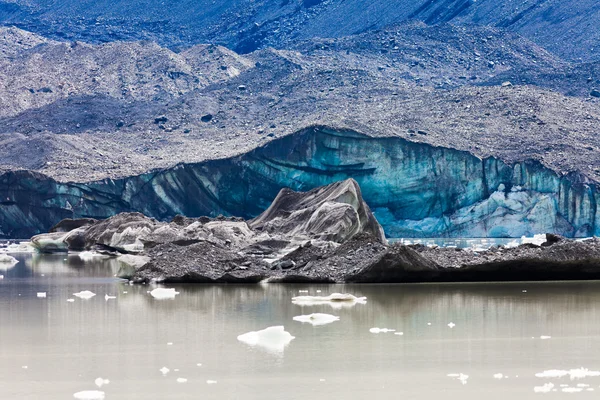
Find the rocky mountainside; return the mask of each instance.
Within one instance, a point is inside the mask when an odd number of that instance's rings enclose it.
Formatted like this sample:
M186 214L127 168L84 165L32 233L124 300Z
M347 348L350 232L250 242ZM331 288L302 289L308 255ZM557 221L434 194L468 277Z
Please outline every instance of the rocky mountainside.
M396 0L373 0L366 3L360 0L239 0L223 2L186 0L168 4L154 0L87 1L75 0L1 0L0 5L0 22L6 25L14 25L56 39L82 40L88 42L112 42L118 40L152 40L172 49L189 47L199 43L221 44L240 53L247 53L266 47L286 48L295 41L318 37L341 37L381 28L409 20L419 20L428 24L451 23L458 25L481 25L503 28L524 36L565 59L591 61L598 60L600 55L600 31L597 27L600 19L600 6L596 0Z

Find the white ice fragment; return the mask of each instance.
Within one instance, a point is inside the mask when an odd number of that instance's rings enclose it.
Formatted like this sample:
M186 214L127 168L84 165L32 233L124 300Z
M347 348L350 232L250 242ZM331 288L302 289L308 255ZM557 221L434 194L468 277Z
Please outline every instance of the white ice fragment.
M460 373L458 378L457 379L464 385L466 385L469 377L468 375Z
M195 364L199 367L200 367L203 365L200 363Z
M334 293L327 296L299 296L292 298L292 303L296 305L305 306L328 305L335 309L339 309L343 307L351 307L357 304L366 304L366 297L357 297L351 294Z
M177 294L180 294L173 288L157 288L150 291L150 295L155 298L158 299L174 299Z
M179 372L179 369L174 369L174 372Z
M215 380L207 380L206 383L209 384L215 384L218 382Z
M404 336L403 335L405 334L402 332L395 332L394 335Z
M336 321L339 321L340 317L328 314L320 313L314 313L309 315L302 315L293 317L293 321L298 321L304 323L309 323L314 326L324 325L332 323Z
M430 322L428 322L427 325L430 326L433 324Z
M103 379L102 377L99 377L95 379L94 383L100 388L104 385L106 385L110 383L111 382L107 379Z
M300 290L297 292L302 293L307 293L310 291L306 290Z
M102 254L90 251L83 251L78 254L79 258L83 261L91 261L96 258L104 258L108 257Z
M179 383L186 383L187 381L187 379L185 378L180 378L182 377L176 379L178 380L175 380Z
M168 347L169 346L173 345L173 342L167 342Z
M91 390L87 391L81 391L76 393L72 396L76 399L81 400L103 400L105 397L105 393L101 391L94 390Z
M88 290L84 290L86 291L82 291L77 293L72 294L75 296L84 299L90 299L96 295L96 294Z
M523 293L527 293L527 290L522 290Z
M550 383L547 383L542 386L535 386L533 389L535 393L548 393L552 391L554 387L554 384Z
M67 299L67 302L73 302L76 300L74 299L71 298Z
M591 386L590 385L582 383L580 383L575 386L579 387L584 388Z
M370 328L369 332L377 334L382 333L395 332L395 329L383 328L373 327L375 328Z
M127 291L123 291L123 294L127 294L128 292Z
M551 339L551 336L546 336L542 335L541 337L540 335L540 339L544 340Z
M569 387L561 389L562 392L569 393L575 393L582 392L583 390L582 388L572 387Z
M0 275L0 279L4 279L4 275Z
M501 373L497 373L493 375L494 379L498 379L499 380L503 379L504 375Z
M533 244L539 246L546 242L546 235L544 234L536 234L532 237L528 237L522 236L521 239L521 243L519 244Z
M28 366L27 365L23 365L22 368L23 369L28 369Z
M451 328L451 329L455 327L456 325L452 322L448 323L447 326Z
M320 290L316 290L316 293L320 293L323 291Z
M577 368L579 369L563 370L547 370L540 373L536 373L535 376L539 378L561 378L569 375L571 380L582 379L589 377L596 377L600 376L600 371L596 371L590 370L586 368Z
M6 266L13 266L19 262L17 259L9 255L5 254L0 254L0 264L6 264L2 266L6 269L7 269Z
M111 299L116 299L116 296L111 296L107 294L105 294L105 301L107 301Z
M287 345L295 338L288 332L284 330L284 326L273 326L259 331L252 331L238 336L237 339L242 342L253 347L259 347L271 352L278 353L282 353Z
M165 366L158 370L164 375L165 375L171 370Z
M325 382L326 380L322 378L318 380L321 382Z
M449 377L458 377L461 375L457 373L451 373L446 375Z
M45 298L47 297L46 294L47 296L46 292L37 292L37 297L40 298Z

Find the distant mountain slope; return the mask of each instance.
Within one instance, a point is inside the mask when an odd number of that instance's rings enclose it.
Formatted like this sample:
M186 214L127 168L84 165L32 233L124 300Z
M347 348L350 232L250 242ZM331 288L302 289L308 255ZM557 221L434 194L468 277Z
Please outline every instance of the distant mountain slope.
M233 0L229 1L187 0L168 2L153 0L95 0L0 0L0 24L13 25L54 38L98 42L151 39L170 48L185 47L200 43L218 43L244 54L268 46L286 48L294 41L318 37L337 37L359 33L412 19L432 24L442 23L486 25L508 29L529 38L543 47L566 59L589 61L600 60L600 3L596 0L373 0L367 2L360 0Z

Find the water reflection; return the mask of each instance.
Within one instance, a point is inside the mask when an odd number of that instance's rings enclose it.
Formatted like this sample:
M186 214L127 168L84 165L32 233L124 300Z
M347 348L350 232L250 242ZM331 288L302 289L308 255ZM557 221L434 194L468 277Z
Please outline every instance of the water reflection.
M95 389L98 376L111 382L101 388L107 399L238 399L364 397L438 399L441 395L460 398L527 399L534 393L586 393L600 385L598 349L600 344L600 286L597 282L417 285L175 285L166 287L180 293L172 300L162 301L151 296L152 286L130 285L113 277L119 266L112 260L90 260L82 263L78 256L18 256L20 261L0 283L0 399L65 399L76 393ZM367 303L333 310L328 303L306 306L291 303L301 290L303 296L327 296L333 293L347 293L367 298ZM280 326L295 339L273 349L237 340L240 335ZM340 319L328 324L298 323L318 314ZM89 290L97 295L87 300L76 298L71 294ZM372 334L370 329L388 329L388 333ZM47 298L37 298L37 292L46 292ZM177 382L178 378L186 379L185 385ZM105 295L116 297L106 302Z

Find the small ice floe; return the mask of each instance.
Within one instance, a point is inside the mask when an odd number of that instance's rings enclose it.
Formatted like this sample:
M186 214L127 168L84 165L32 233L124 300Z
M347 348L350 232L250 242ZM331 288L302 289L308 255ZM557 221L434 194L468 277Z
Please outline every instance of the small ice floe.
M504 378L504 375L501 373L497 373L493 375L493 378L496 379L500 380Z
M0 254L0 268L3 269L9 269L15 266L19 261L15 258L9 255L5 254Z
M357 297L351 294L334 293L328 296L299 296L292 298L292 303L296 305L305 306L328 305L335 309L340 309L343 307L351 307L357 304L366 304L366 297Z
M103 378L99 377L95 379L94 383L100 388L104 385L106 385L110 383L111 382L107 379L105 379Z
M71 298L67 299L67 302L73 302L76 300L74 299Z
M45 298L47 297L47 293L45 292L37 292L37 297L40 298Z
M573 387L565 387L567 388L562 388L561 391L565 393L575 393L582 392L583 390L583 388Z
M128 292L127 291L123 291L123 294L128 294Z
M86 291L81 291L77 293L74 293L73 295L82 299L90 299L96 295L96 294L88 290L84 290Z
M374 327L369 329L369 332L377 334L382 333L386 333L393 332L397 331L395 329L383 328Z
M469 377L468 375L461 373L450 373L452 374L447 374L448 377L455 378L460 381L463 385L466 385Z
M325 382L326 380L322 378L318 380L321 382Z
M24 365L20 368L24 369L28 369L28 366L26 365Z
M453 328L457 325L452 322L451 322L447 324L448 327L452 329Z
M579 369L563 370L547 370L540 373L536 373L535 376L539 378L560 378L564 377L568 375L571 380L575 380L582 379L589 377L600 377L600 371L596 371L590 370L586 368L577 368Z
M551 339L551 336L547 336L544 335L540 336L541 341L542 340L546 340Z
M111 299L116 299L116 296L111 296L107 294L105 294L105 301L107 301Z
M217 381L215 380L207 380L206 383L209 384L217 384Z
M167 375L170 370L170 369L165 366L158 370L163 374L163 376Z
M427 325L430 326L433 324L430 322L428 322Z
M167 342L168 347L169 346L172 346L173 344L173 342Z
M307 293L310 291L306 290L300 290L297 292L302 293Z
M0 280L3 279L4 279L4 275L0 275Z
M187 379L185 378L178 377L176 381L179 383L186 383L187 381Z
M163 299L174 299L177 294L180 294L173 288L157 288L150 291L150 295L156 299L162 300Z
M320 290L316 290L316 293L320 293L323 291Z
M200 363L195 364L199 367L200 367L203 365Z
M405 334L402 332L395 332L394 335L404 336L403 335Z
M174 369L174 372L179 372L179 369Z
M95 259L102 258L107 258L108 256L98 253L90 251L84 251L77 254L82 261L91 261Z
M586 388L590 386L589 384L580 383L576 385L577 387Z
M320 313L314 313L309 315L302 315L293 317L293 320L304 323L309 323L314 326L326 325L334 322L339 321L340 317L328 314Z
M287 345L295 338L289 332L285 331L284 326L274 326L258 331L252 331L238 336L237 339L242 342L252 347L258 347L274 353L282 353Z
M522 290L522 293L527 293L527 290Z
M547 383L541 386L535 386L533 389L535 393L547 393L551 392L554 388L554 384L552 383Z
M105 393L101 391L93 390L90 390L86 391L81 391L76 393L72 396L76 399L81 400L103 400L105 397Z

